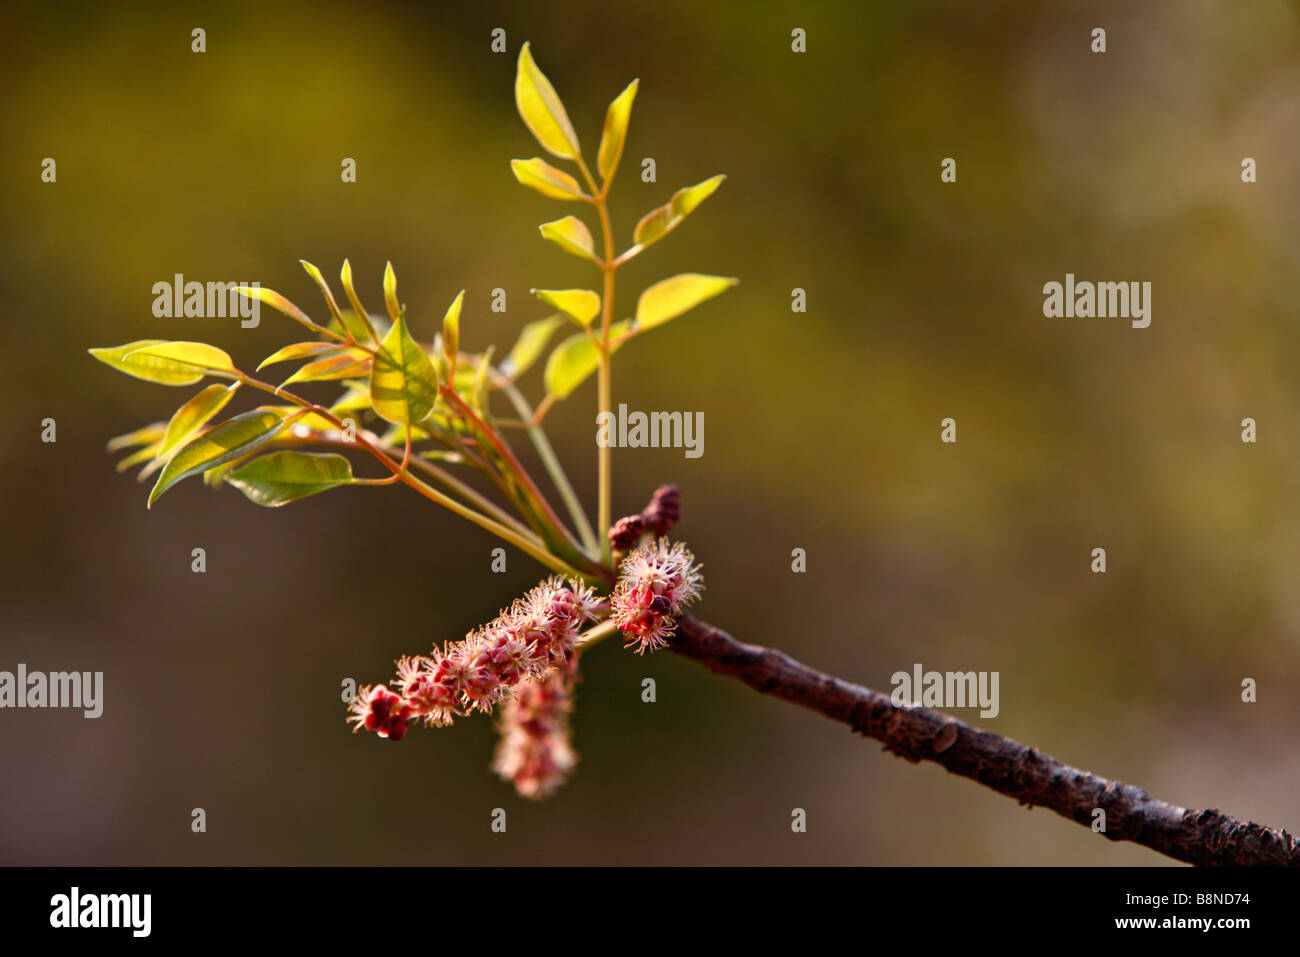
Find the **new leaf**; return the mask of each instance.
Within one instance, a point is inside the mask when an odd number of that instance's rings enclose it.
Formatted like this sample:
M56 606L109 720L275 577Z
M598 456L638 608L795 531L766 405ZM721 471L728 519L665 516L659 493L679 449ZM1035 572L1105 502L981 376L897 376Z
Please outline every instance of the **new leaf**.
M387 421L404 425L417 423L425 418L433 407L437 394L437 374L429 357L408 332L404 316L399 314L375 355L370 380L370 394L374 411Z
M287 419L283 412L266 406L234 417L187 444L174 454L163 469L149 496L148 503L149 507L172 486L189 476L233 460L250 452L274 437Z
M317 454L288 450L283 450L260 456L224 475L225 482L238 488L248 499L261 506L277 507L351 482L353 477L350 462L345 457L335 454Z

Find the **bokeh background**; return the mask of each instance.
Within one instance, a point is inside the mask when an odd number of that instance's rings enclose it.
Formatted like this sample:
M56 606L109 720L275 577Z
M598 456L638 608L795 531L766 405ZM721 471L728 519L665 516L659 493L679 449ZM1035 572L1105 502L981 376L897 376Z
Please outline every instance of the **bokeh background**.
M635 75L642 81L612 211L620 235L677 188L725 171L728 182L680 229L621 273L620 312L646 283L685 270L740 276L741 286L619 354L614 393L633 408L703 410L706 452L616 451L616 514L638 510L657 483L679 482L686 505L680 531L706 565L702 618L853 680L886 690L896 669L999 670L1002 714L980 724L1176 802L1300 830L1299 446L1300 18L1281 0L1094 2L507 4L429 4L9 5L0 36L3 380L0 440L0 669L103 670L105 713L0 712L0 862L23 864L466 864L493 863L1168 864L929 766L910 766L824 719L764 697L667 653L640 659L607 642L586 657L576 720L579 773L552 801L530 805L490 774L491 720L413 733L399 745L348 733L339 681L385 679L395 657L462 634L542 576L517 552L504 576L488 572L493 539L402 489L346 489L273 511L189 481L146 512L147 487L114 472L105 439L166 416L190 393L123 378L84 350L149 337L207 340L249 365L295 335L269 308L255 331L221 320L154 319L152 283L172 277L260 282L321 313L300 256L333 275L348 256L374 309L384 260L393 260L416 333L430 337L454 292L466 287L465 345L509 344L522 323L544 314L528 289L591 283L589 268L538 238L536 224L573 211L515 184L507 160L540 153L513 108L514 58L525 39L564 99L590 156L608 102ZM1082 279L1152 281L1153 324L1043 319L1041 285L1070 271ZM593 382L548 417L552 437L594 510ZM939 444L942 417L958 420L958 444ZM1109 573L1091 574L1089 551L1108 548ZM957 158L958 183L940 184L939 161ZM1092 27L1108 29L1108 53L1089 52ZM1242 157L1258 160L1258 184L1240 182ZM1258 444L1239 441L1244 416L1258 420ZM808 573L791 574L791 548L807 549ZM489 832L492 808L508 810L507 834ZM487 309L493 287L508 290L506 314ZM640 702L642 678L658 680L658 703ZM1242 678L1258 680L1258 703L1240 702ZM207 549L207 574L189 571L193 547ZM340 183L340 161L357 160L358 183ZM793 807L808 810L808 833L791 833ZM190 833L193 807L207 810L207 834ZM494 27L507 30L508 54L489 51ZM57 444L39 441L44 417L57 419ZM792 288L807 289L807 313L790 312ZM45 156L57 159L57 184L39 181ZM657 184L636 175L645 156L657 160ZM192 28L207 30L207 53L190 52ZM808 53L790 52L793 28L806 29Z

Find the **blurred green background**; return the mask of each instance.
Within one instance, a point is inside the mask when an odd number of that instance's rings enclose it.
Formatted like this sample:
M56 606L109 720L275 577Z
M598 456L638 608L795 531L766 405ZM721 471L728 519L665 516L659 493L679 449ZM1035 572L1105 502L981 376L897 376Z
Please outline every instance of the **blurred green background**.
M105 713L0 712L0 863L447 864L506 863L1167 864L929 766L909 766L827 720L761 696L667 653L640 659L607 642L586 657L575 722L580 769L554 800L530 805L490 774L491 720L413 733L399 745L347 733L339 681L386 679L393 658L463 634L542 576L515 551L505 576L488 572L493 539L401 488L341 490L275 511L189 481L146 512L147 487L114 472L106 439L167 415L191 393L127 379L92 361L85 348L149 337L210 340L249 366L296 333L267 308L256 331L227 320L153 318L151 285L172 278L261 282L322 313L300 256L333 275L350 256L364 301L378 309L381 267L391 258L417 335L428 339L455 291L466 287L465 347L508 346L521 324L545 314L528 289L591 283L591 270L538 237L536 224L575 211L515 184L507 160L540 154L513 107L514 58L525 39L563 98L591 157L607 103L634 76L642 80L612 214L623 244L637 219L680 187L724 171L728 182L675 233L621 272L620 314L643 285L684 270L740 276L741 286L618 354L614 396L634 409L703 410L706 454L624 449L614 453L616 515L639 509L657 483L677 481L686 506L679 532L704 562L708 589L698 613L747 641L777 645L808 663L885 691L897 669L1000 671L1001 715L977 723L1169 800L1300 830L1300 710L1298 260L1300 249L1300 22L1287 2L691 4L429 4L9 5L0 50L3 71L0 284L6 363L0 443L0 669L105 671ZM1153 324L1043 318L1041 285L1069 271L1082 279L1152 281ZM593 382L548 417L550 434L594 511ZM939 444L942 417L958 420L958 445ZM1091 574L1089 551L1108 549L1109 573ZM1259 183L1241 184L1241 157L1257 159ZM1089 52L1092 27L1108 29L1108 53ZM958 183L939 183L944 156L958 159ZM1258 445L1239 441L1243 417L1259 422ZM807 548L808 573L791 574L791 548ZM488 830L493 807L508 809L507 834ZM341 158L357 159L358 183L340 183ZM1259 681L1259 703L1240 702L1242 678ZM190 572L190 549L207 549L207 574ZM507 313L488 311L492 288L507 289ZM640 702L642 678L658 680L658 703ZM807 289L807 314L790 312L792 288ZM207 810L208 833L190 833L193 807ZM808 810L808 833L791 833L793 807ZM508 54L489 51L494 27L507 30ZM57 419L57 444L39 441L44 417ZM808 53L790 52L792 28L806 29ZM39 181L45 156L57 159L57 184ZM645 156L657 160L657 184L636 175ZM207 30L207 53L190 52L192 28Z

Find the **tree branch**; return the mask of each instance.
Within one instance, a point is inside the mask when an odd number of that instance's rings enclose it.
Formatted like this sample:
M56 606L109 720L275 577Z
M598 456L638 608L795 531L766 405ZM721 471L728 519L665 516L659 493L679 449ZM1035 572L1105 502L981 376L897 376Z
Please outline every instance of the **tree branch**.
M1300 841L1286 832L1238 820L1216 810L1191 810L1156 799L1137 787L1080 770L1000 735L975 728L944 714L917 706L897 706L885 695L815 670L774 649L745 644L709 624L684 615L668 647L714 672L736 678L758 691L816 711L884 744L886 750L915 763L926 759L1026 804L1045 807L1082 825L1092 827L1094 809L1105 809L1105 838L1133 842L1193 865L1300 866Z

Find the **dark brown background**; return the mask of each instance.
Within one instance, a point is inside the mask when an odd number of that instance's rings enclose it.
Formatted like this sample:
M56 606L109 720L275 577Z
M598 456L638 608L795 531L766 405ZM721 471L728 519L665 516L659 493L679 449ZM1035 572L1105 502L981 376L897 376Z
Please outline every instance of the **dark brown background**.
M678 481L687 506L680 532L706 565L704 618L878 689L899 669L999 670L1003 712L986 726L1170 800L1300 829L1297 429L1300 29L1293 4L1165 1L1129 3L661 4L223 4L203 8L16 5L1 36L3 428L0 432L0 668L104 670L105 715L0 711L0 861L7 863L1163 863L929 767L910 767L826 721L736 687L668 654L640 660L610 643L589 655L576 718L580 773L552 802L530 806L486 772L494 735L487 719L390 743L347 733L338 682L385 678L394 657L464 633L541 576L517 553L506 576L488 573L491 539L402 489L346 489L272 512L188 482L146 512L146 488L114 473L104 440L167 414L190 393L125 379L93 361L84 349L148 337L208 339L248 365L294 335L269 309L255 332L225 320L155 320L151 284L171 277L262 282L321 312L299 256L334 275L347 255L374 309L384 260L392 258L416 333L428 338L455 291L468 288L462 341L478 349L544 313L527 289L590 282L586 268L537 237L536 224L569 212L515 184L506 161L539 153L513 108L514 57L528 39L592 151L606 104L635 75L642 80L613 211L619 235L677 188L725 171L730 179L678 232L628 267L618 309L643 285L685 269L741 277L741 287L618 355L614 391L633 408L705 411L704 458L658 449L615 453L616 509L635 510L658 482ZM1070 271L1081 278L1153 282L1153 324L1043 319L1041 285ZM549 429L594 508L593 384L551 415ZM959 444L938 444L942 417L958 419ZM958 184L939 184L943 156L959 159ZM1109 549L1109 574L1088 572L1094 546ZM642 156L658 160L657 185L634 175ZM1089 53L1089 31L1108 28L1109 53ZM1259 184L1240 183L1241 157L1258 159ZM1243 416L1259 421L1258 445L1238 441ZM490 29L506 28L510 54L489 52ZM342 157L357 158L359 183L338 182ZM808 549L808 574L789 572L792 547ZM57 158L58 184L39 182L42 157ZM38 441L43 417L57 418L58 444ZM790 833L791 808L808 809L808 833ZM489 813L508 809L508 834L489 833ZM658 704L639 702L644 676L658 679ZM495 286L510 295L505 316L487 310ZM1245 676L1259 680L1258 704L1238 699ZM208 53L190 53L192 27L207 29ZM207 809L208 833L190 833L192 807ZM808 53L789 52L793 27L808 30ZM808 289L808 313L789 311L794 286ZM194 546L207 549L208 573L190 573Z

